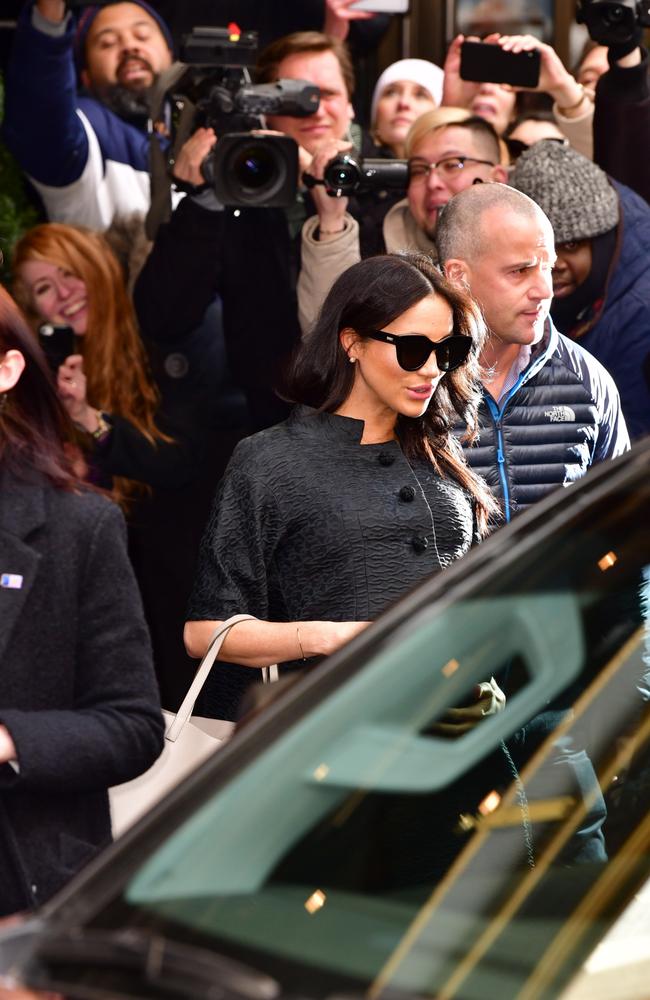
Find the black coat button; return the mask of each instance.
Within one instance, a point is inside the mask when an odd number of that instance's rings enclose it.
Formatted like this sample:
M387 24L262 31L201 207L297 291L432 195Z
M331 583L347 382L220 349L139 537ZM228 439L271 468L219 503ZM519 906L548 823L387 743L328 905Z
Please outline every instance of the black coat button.
M399 498L404 502L411 502L415 499L416 493L414 487L408 485L402 487L399 492Z
M412 546L416 552L422 552L426 550L428 546L428 539L424 536L414 536L412 539Z
M381 451L378 456L378 460L380 464L385 467L391 466L395 461L395 456L389 452Z

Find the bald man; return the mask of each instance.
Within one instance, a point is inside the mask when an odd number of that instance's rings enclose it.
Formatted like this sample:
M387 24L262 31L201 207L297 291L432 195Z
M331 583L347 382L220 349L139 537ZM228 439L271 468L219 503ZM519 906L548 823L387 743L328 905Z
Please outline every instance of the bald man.
M505 518L541 499L558 486L566 486L582 477L593 464L629 450L629 438L621 411L618 391L609 373L588 352L556 331L549 314L553 294L552 269L556 259L552 226L544 213L530 198L501 183L476 185L454 197L442 211L435 234L439 258L449 279L468 290L482 308L489 333L481 357L484 368L481 431L477 444L465 452L470 464L486 479L502 503Z

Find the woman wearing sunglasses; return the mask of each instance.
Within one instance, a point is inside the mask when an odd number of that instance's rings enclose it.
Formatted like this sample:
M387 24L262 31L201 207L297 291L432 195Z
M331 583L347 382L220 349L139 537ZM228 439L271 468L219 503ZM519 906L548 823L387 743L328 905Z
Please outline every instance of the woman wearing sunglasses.
M470 471L450 430L459 414L472 432L476 423L478 358L483 334L482 318L468 297L448 284L428 257L388 255L365 259L342 273L329 292L315 328L298 352L286 392L298 405L288 421L240 442L225 474L204 539L185 635L189 655L202 656L219 621L244 611L260 620L239 623L224 643L221 659L248 669L279 663L289 668L307 667L347 642L409 588L465 553L484 533L494 504L484 483ZM259 671L232 668L213 672L210 693L201 710L227 717L242 689Z

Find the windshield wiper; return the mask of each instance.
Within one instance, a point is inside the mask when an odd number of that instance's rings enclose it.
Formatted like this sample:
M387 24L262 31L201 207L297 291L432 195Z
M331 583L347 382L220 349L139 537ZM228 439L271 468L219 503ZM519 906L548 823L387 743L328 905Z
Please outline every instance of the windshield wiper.
M199 998L235 998L239 1000L275 1000L281 993L280 984L270 977L235 960L209 950L177 942L158 934L132 929L121 931L104 931L76 929L66 933L49 934L38 942L33 957L42 974L48 969L55 980L57 966L79 966L89 970L129 971L127 995L137 995L137 982L162 989L164 995L195 1000ZM30 985L37 985L30 977Z

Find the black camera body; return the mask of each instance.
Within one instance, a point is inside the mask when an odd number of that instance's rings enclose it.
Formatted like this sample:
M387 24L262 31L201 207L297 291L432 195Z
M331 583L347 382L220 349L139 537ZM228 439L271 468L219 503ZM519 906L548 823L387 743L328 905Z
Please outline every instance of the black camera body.
M237 36L232 36L227 28L199 27L183 38L182 59L189 69L176 88L196 106L196 124L214 128L218 138L217 144L202 165L202 174L213 187L218 200L227 206L288 207L295 199L298 180L298 146L287 136L254 134L254 130L263 128L263 115L284 115L294 117L307 117L319 109L320 89L306 81L282 80L269 84L256 85L250 82L247 68L254 65L257 49L257 32L244 32Z
M288 136L253 135L249 132L227 133L220 138L215 148L202 164L201 171L207 182L212 185L217 199L223 204L229 206L288 207L295 200L298 182L298 147L294 140Z
M408 165L407 160L358 158L352 154L341 154L328 163L324 172L324 181L327 193L334 197L349 196L360 191L387 189L406 189L408 182Z
M650 27L650 0L580 0L576 18L577 22L585 24L592 39L602 45L624 45L631 41L637 27Z

